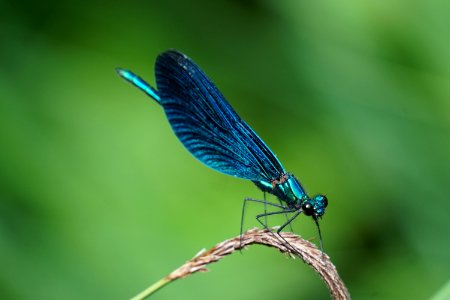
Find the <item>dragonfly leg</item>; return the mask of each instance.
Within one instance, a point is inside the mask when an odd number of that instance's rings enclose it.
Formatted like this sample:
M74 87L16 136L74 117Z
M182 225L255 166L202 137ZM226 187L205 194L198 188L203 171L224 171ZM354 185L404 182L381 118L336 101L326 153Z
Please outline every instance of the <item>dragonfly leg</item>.
M294 232L292 225L292 223L289 224L290 230L292 232ZM286 221L290 220L289 219L287 212L285 215ZM278 198L280 205L282 205L282 201L279 199Z
M267 225L264 224L260 219L260 218L269 216L273 215L284 214L292 213L297 211L297 209L293 208L292 209L288 208L284 208L283 210L274 212L270 212L262 214L257 215L256 218L259 223L266 229L268 229ZM295 215L288 220L289 221L285 223L279 228L283 229L285 227L297 217L299 213L296 213ZM281 232L281 230L279 229L277 229L277 233Z
M269 202L262 200L251 198L245 198L244 200L244 204L245 206L245 202L250 201L250 202L265 203L268 205L284 209L285 210L289 209L288 207L281 204L277 204L275 203Z
M277 231L278 235L287 225L291 225L291 222L303 211L301 210L295 210L293 211L298 211L282 225L280 227ZM286 216L287 218L287 213Z
M266 196L266 192L263 192L264 208L264 213L267 214L267 203ZM264 222L267 228L267 216L266 214Z
M295 249L285 238L281 236L280 231L284 228L291 222L299 215L301 211L297 213L297 209L290 209L288 208L281 211L265 213L266 214L260 214L256 216L256 220L266 229L277 239L279 240L281 239L283 244L293 252L299 254ZM289 213L293 213L296 212L293 217L292 217L284 224L277 230L276 234L269 229L260 219L262 217L266 217L272 215L283 214L287 215Z
M271 214L272 213L267 213L266 209L267 205L268 205L283 209L284 212L288 209L287 207L280 204L272 203L273 202L268 202L264 199L265 200L261 200L250 198L245 198L243 204L241 219L240 234L240 247L242 244L242 237L244 222L245 210L247 202L251 201L249 202L263 203L265 208L265 213L260 216L265 216L266 220L265 224L261 223L259 219L257 217L258 222L260 222L266 230L268 228L267 225L267 216Z

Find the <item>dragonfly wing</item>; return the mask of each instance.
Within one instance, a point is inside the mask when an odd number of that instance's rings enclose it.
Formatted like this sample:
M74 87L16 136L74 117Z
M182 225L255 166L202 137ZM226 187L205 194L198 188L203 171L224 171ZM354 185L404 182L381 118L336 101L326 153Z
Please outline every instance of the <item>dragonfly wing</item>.
M255 181L269 181L280 177L285 170L274 154L252 129L239 117L212 82L195 63L182 53L173 50L162 53L157 59L155 69L158 92L161 98L160 102L175 133L186 148L198 159L211 168L226 174Z

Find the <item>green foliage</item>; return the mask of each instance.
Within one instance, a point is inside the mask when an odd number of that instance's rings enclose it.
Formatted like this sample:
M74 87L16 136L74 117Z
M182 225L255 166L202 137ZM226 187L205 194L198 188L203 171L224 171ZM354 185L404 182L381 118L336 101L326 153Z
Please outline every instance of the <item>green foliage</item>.
M6 3L2 5L0 64L0 299L125 299L168 273L202 249L239 233L242 198L263 196L252 184L210 170L195 160L175 138L161 108L118 78L113 67L127 67L154 83L153 65L156 54L173 47L191 56L212 79L243 118L261 135L289 171L296 174L309 192L326 194L330 203L322 223L326 251L332 258L355 299L398 298L426 298L432 296L450 277L449 233L450 161L450 30L448 1L216 1L102 2L98 1ZM156 294L154 299L299 299L327 298L327 291L316 275L300 262L286 259L272 251L255 247L212 266L212 272L175 283ZM317 237L313 223L302 217L293 225L296 232L307 238ZM251 217L262 209L255 205L247 213L246 228L256 225Z

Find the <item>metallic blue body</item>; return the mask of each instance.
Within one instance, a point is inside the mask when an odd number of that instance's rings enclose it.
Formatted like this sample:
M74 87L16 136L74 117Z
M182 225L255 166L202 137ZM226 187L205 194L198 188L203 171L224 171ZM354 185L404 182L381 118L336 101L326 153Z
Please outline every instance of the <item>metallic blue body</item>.
M174 50L169 50L159 55L156 61L155 68L157 90L153 88L141 78L130 71L122 69L116 69L119 75L146 93L162 106L174 132L187 150L203 163L215 170L233 176L253 181L263 191L273 194L286 204L285 209L291 212L295 210L306 213L303 205L308 204L308 208L314 208L310 215L316 219L324 214L327 201L325 197L320 195L310 199L298 180L292 175L286 172L282 165L271 150L253 130L241 119L212 82L196 64L184 54Z
M130 82L138 88L143 91L157 102L160 103L161 100L156 90L141 78L135 74L130 71L118 68L116 70L119 75L123 78Z
M308 198L303 188L297 179L291 174L287 174L285 177L286 179L281 183L275 184L264 181L254 182L258 187L265 192L268 192L276 196L281 200L285 202L289 208L295 208L300 207L303 202L308 199Z

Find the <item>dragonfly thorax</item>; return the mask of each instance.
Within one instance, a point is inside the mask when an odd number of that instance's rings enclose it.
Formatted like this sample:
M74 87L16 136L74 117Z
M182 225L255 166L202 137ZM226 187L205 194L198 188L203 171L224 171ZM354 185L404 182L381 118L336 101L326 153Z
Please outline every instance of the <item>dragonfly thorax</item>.
M264 181L253 181L262 191L270 193L276 196L280 200L285 203L287 207L299 210L302 210L305 215L311 216L316 219L320 217L325 213L325 209L328 204L327 198L322 195L318 195L313 198L308 197L308 196L298 180L291 174L283 174L279 179L275 179L270 182Z
M296 208L300 209L303 202L309 198L299 182L293 175L289 174L283 174L280 178L272 180L271 182L263 181L257 181L253 182L264 192L268 192L274 195L283 202L285 202L288 207L292 208Z

